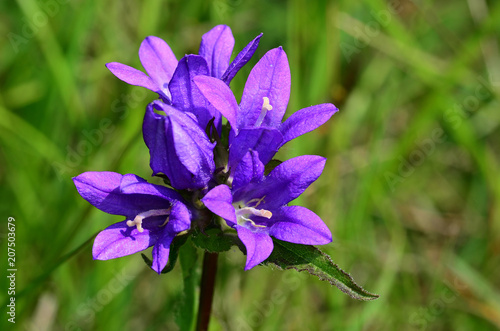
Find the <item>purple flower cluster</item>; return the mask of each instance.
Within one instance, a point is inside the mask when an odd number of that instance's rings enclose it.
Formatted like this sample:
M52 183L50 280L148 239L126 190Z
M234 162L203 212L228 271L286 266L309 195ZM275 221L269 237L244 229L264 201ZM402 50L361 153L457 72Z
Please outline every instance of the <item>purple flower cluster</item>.
M281 47L270 50L255 65L248 78L239 105L229 86L234 76L252 57L258 46L261 36L257 36L230 62L235 42L229 26L219 25L203 35L198 55L187 55L178 61L168 44L159 38L151 36L142 41L139 51L139 56L146 73L120 63L108 63L107 68L118 78L130 84L144 87L158 93L159 98L147 106L143 123L143 136L150 153L150 164L153 174L167 177L171 187L152 184L133 174L123 175L111 172L86 172L73 179L79 194L94 206L107 213L124 216L126 220L109 226L96 237L93 248L94 259L105 260L127 255L153 247L153 269L159 274L167 264L172 240L181 233L189 233L208 210L224 220L220 225L235 229L247 252L246 271L267 259L273 250L272 237L293 243L313 245L326 244L332 241L330 231L317 215L304 207L287 205L321 175L326 160L322 157L309 155L293 158L278 165L268 175L264 174L265 166L285 143L322 125L338 110L333 104L323 104L309 107L298 111L282 122L289 101L291 80L287 55ZM226 119L229 130L223 129L222 116Z

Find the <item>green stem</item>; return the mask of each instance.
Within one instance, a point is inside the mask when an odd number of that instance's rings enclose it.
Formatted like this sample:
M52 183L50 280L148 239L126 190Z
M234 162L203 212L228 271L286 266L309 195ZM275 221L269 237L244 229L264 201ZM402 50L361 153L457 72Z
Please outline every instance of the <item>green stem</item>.
M211 253L206 251L204 254L203 267L200 286L200 293L198 314L196 330L199 331L207 331L209 324L214 293L217 268L218 257L218 253Z

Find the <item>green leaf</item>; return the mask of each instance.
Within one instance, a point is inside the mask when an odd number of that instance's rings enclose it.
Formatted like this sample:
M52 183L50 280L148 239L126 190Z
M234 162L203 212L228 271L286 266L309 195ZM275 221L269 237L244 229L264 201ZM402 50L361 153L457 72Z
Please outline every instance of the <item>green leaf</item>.
M229 235L223 233L221 229L217 228L205 229L205 233L197 232L193 234L192 239L193 243L198 247L204 250L208 251L212 253L217 253L221 252L228 251L234 243L234 236Z
M179 251L180 263L182 270L184 283L182 299L176 310L177 311L175 320L181 331L188 331L192 330L194 319L195 321L196 295L196 289L198 284L199 278L197 270L197 250L190 242L187 244L182 246Z
M343 292L355 299L367 301L377 299L379 295L370 293L355 283L352 277L337 266L328 255L313 246L307 245L295 244L278 240L273 238L274 244L274 249L271 255L262 263L268 265L272 264L277 266L281 269L294 269L298 271L306 271L324 281L327 281L338 288Z

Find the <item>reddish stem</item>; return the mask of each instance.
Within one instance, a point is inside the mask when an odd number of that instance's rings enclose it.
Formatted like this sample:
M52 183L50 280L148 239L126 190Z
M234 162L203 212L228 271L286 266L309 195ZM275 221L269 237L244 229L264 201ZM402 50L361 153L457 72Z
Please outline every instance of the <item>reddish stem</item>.
M203 267L202 271L199 304L197 323L196 330L199 331L208 331L214 293L217 268L218 257L218 253L211 253L206 251L204 254Z

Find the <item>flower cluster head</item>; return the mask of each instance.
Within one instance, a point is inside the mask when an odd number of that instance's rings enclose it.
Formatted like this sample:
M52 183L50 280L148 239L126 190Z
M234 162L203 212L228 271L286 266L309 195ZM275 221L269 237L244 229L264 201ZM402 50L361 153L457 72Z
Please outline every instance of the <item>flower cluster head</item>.
M123 175L112 172L86 172L73 179L79 194L94 206L107 213L126 217L123 221L110 226L97 235L93 248L94 259L107 260L135 253L153 246L151 267L160 274L167 264L172 243L177 236L188 235L196 231L203 233L207 227L217 227L226 232L235 232L246 251L246 271L266 260L273 251L273 238L297 244L313 245L326 244L332 241L331 232L317 215L304 207L288 205L321 175L326 161L324 157L309 155L296 157L281 163L269 171L265 168L280 148L289 141L324 124L338 110L332 103L308 107L296 112L283 122L290 95L291 79L286 52L280 47L268 51L251 70L239 104L230 87L230 82L241 68L251 59L257 48L262 35L258 35L230 61L235 40L228 26L219 25L203 35L198 55L190 54L178 60L166 42L157 37L147 37L140 46L139 57L145 72L114 61L106 66L116 77L129 84L144 87L157 93L160 97L147 105L142 126L144 141L150 153L150 166L154 176L165 178L166 186L148 183L145 179L132 174Z

